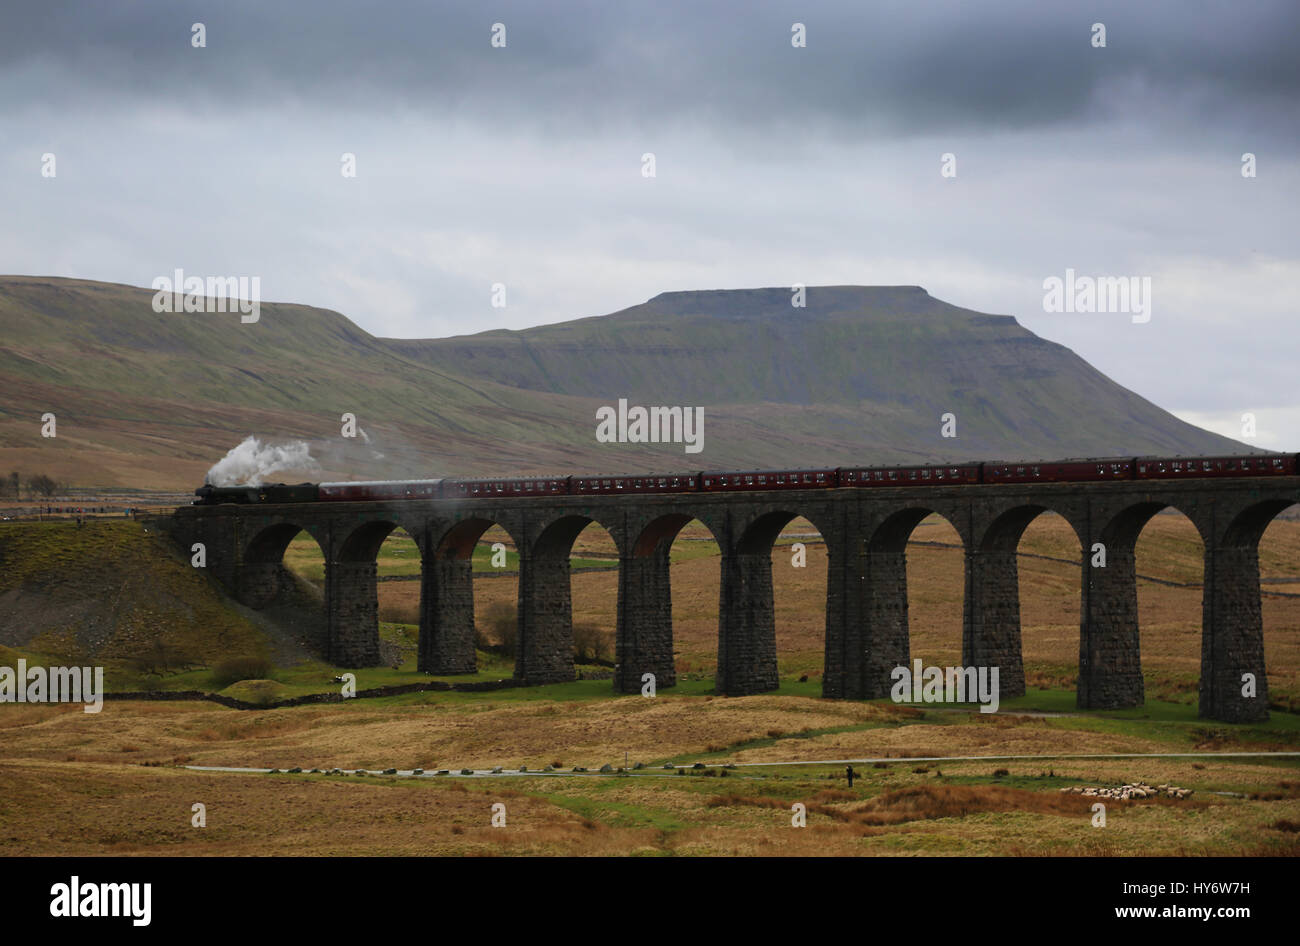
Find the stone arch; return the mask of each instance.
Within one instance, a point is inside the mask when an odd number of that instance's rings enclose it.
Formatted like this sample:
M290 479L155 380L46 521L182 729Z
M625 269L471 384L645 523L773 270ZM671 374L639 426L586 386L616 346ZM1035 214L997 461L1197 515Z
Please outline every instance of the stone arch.
M1055 512L1068 524L1074 536L1080 560L1086 568L1082 536L1071 516L1038 502L1022 502L996 512L977 538L967 557L965 599L963 610L963 664L969 667L998 669L1000 698L1019 696L1026 692L1024 672L1019 571L1019 546L1028 527L1043 514ZM1084 605L1080 598L1080 615Z
M238 599L247 606L259 610L269 608L284 595L298 590L298 580L283 563L283 557L290 543L301 533L308 534L315 541L324 561L328 562L328 550L314 530L294 522L282 520L263 525L243 547L235 588Z
M1269 526L1280 513L1300 502L1300 497L1293 497L1262 500L1255 502L1240 510L1232 517L1215 544L1221 548L1257 548L1260 540Z
M1173 509L1193 525L1203 549L1208 549L1206 527L1194 496L1148 498L1123 503L1116 507L1102 508L1100 517L1094 517L1094 535L1087 540L1082 587L1083 599L1077 701L1080 708L1107 709L1139 706L1145 701L1145 684L1142 669L1140 624L1135 551L1140 536L1152 519L1164 510ZM1092 564L1094 559L1101 561L1100 553L1104 553L1104 566Z
M531 546L530 553L534 556L568 556L578 535L594 522L611 535L616 545L622 554L621 531L586 513L567 512L553 519L541 528Z
M378 665L381 659L378 628L377 555L385 540L400 525L395 519L383 516L361 522L345 532L337 541L336 550L326 564L326 595L328 618L326 645L327 660L339 666L358 667Z
M671 570L671 547L683 528L700 517L690 513L661 512L631 526L627 551L620 559L617 628L616 626L614 690L623 693L640 692L652 679L656 689L676 685L676 670L674 652L675 633L672 603ZM718 534L713 523L699 519L717 542Z
M836 546L835 533L829 529L823 508L808 509L805 504L793 499L789 502L763 502L739 507L746 514L736 527L725 532L730 540L722 545L718 659L715 689L724 695L745 695L775 690L780 685L776 651L771 559L773 543L782 528L795 517L804 516L814 523L825 538L829 549ZM838 626L830 635L838 645Z
M434 557L463 560L470 559L479 540L488 529L495 527L503 529L514 543L517 550L521 550L523 546L511 524L492 517L476 515L449 524L431 535L430 543L434 551Z
M504 529L519 552L523 549L515 524L490 515L472 514L452 522L441 522L428 527L422 566L418 668L422 672L445 675L477 673L477 655L475 645L475 598L473 586L473 553L484 533L495 526Z
M307 532L320 546L320 541L311 530L294 522L282 521L263 526L245 545L243 560L247 562L264 562L281 561L284 553L291 541L301 532ZM322 555L326 555L326 550L322 547Z
M633 540L630 557L635 558L644 558L656 554L661 547L666 551L683 528L697 517L683 513L666 513L652 519L644 525Z
M781 531L795 518L805 518L815 526L829 546L836 537L828 526L832 524L826 520L826 514L822 509L809 510L793 505L781 505L774 508L770 507L758 512L741 527L734 551L740 554L769 554Z
M1082 532L1079 523L1068 513L1044 503L1026 502L1003 509L986 525L974 545L981 551L1015 551L1029 526L1044 513L1059 515L1070 527L1082 549Z
M873 553L898 553L904 551L916 527L930 515L938 515L956 532L962 543L964 549L969 549L973 543L967 525L967 517L962 514L964 510L941 503L908 503L897 508L875 522L868 519L866 550Z
M622 557L621 531L611 527L585 512L564 512L539 527L526 549L521 550L519 627L516 648L516 677L529 683L565 682L575 678L570 554L577 536L595 521L611 536Z
M734 609L728 613L720 606L719 627L718 689L724 692L763 692L780 686L777 638L777 597L772 562L777 540L784 529L796 519L805 518L821 535L827 557L827 569L820 593L823 607L822 636L822 695L835 696L841 692L840 663L842 616L838 609L842 596L832 593L830 558L841 555L841 538L834 513L822 504L811 506L798 502L782 503L778 501L757 507L738 527L733 548L724 551L723 574L730 577L729 600Z
M1201 661L1198 715L1230 721L1253 721L1267 719L1269 701L1259 560L1259 542L1276 515L1295 504L1296 497L1291 495L1251 501L1234 512L1222 530L1206 547L1203 583ZM1248 676L1253 679L1253 692L1247 685Z
M846 694L871 699L889 697L891 688L893 669L911 664L911 651L907 564L907 546L916 527L930 515L938 515L956 532L966 553L971 545L964 519L957 510L942 504L909 503L886 513L873 523L869 518L858 564L857 600L851 604L859 619L850 623L845 635L849 645L845 655Z
M599 518L593 518L584 509L581 515L571 515L557 520L544 529L534 546L534 556L555 555L569 562L570 632L575 662L593 661L603 666L616 657L618 599L609 595L607 585L611 580L618 585L618 573L624 557L624 548L619 535ZM592 564L582 559L593 559L604 565L598 571L590 572L580 566Z
M1099 539L1106 547L1108 563L1113 548L1130 549L1134 547L1142 532L1153 517L1167 509L1172 509L1185 517L1196 529L1203 544L1208 544L1206 529L1196 508L1185 508L1180 503L1156 499L1136 502L1124 506L1114 511L1108 516L1099 532Z
M339 562L375 562L379 551L387 537L399 527L398 523L390 519L378 519L365 522L357 526L344 536L335 555L335 560Z

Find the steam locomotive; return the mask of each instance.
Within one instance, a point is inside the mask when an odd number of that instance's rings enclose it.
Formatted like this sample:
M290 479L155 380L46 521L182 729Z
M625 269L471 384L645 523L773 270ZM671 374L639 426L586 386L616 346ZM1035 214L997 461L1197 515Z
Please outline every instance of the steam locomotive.
M1296 475L1299 454L1208 457L1075 459L1041 462L989 462L872 467L845 467L807 470L768 470L603 476L432 479L405 481L366 481L219 487L206 484L195 491L194 505L375 501L382 500L520 498L543 496L893 487L977 484L1017 484L1039 482L1084 482Z

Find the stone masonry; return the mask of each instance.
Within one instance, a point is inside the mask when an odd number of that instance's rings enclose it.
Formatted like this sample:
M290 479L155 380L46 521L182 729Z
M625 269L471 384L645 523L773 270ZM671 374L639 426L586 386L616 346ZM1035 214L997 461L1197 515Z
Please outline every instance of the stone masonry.
M385 537L400 525L416 538L422 557L419 669L433 674L475 672L472 548L494 523L509 532L520 554L516 678L533 685L574 679L569 557L576 536L592 521L607 529L619 550L615 692L637 693L650 673L659 689L675 685L669 551L677 532L693 518L705 523L722 548L716 689L727 696L766 692L778 687L771 551L783 527L796 516L806 516L824 536L828 558L823 696L865 700L889 696L892 669L910 663L905 546L916 524L933 512L949 520L965 547L963 664L998 667L1002 697L1024 694L1016 549L1027 525L1046 510L1067 519L1080 540L1081 590L1078 702L1084 708L1130 707L1143 703L1134 547L1149 518L1168 506L1182 511L1198 529L1205 549L1200 715L1226 721L1265 719L1268 711L1257 553L1258 539L1277 512L1300 500L1300 477L1159 482L955 486L479 500L182 507L172 516L172 534L187 553L197 541L206 545L209 574L249 607L267 608L287 585L281 557L289 541L304 528L319 543L326 561L324 637L327 660L339 666L369 666L379 661L375 557Z

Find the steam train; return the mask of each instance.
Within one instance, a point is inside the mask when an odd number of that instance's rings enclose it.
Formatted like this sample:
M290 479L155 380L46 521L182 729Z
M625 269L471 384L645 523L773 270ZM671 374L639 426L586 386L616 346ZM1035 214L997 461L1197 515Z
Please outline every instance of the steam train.
M1154 458L1143 457L1063 460L1042 462L981 462L960 464L718 472L600 476L432 479L405 481L366 481L219 487L206 484L195 491L195 505L443 499L519 498L559 495L586 495L892 487L977 484L1017 484L1041 482L1084 482L1296 475L1299 454L1242 456Z

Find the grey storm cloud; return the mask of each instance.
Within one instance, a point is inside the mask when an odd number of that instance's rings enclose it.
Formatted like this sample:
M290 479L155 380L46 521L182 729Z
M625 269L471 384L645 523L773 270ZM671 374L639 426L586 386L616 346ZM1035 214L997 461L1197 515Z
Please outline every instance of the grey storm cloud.
M536 325L616 311L665 291L783 285L920 284L937 297L981 311L1009 314L1155 402L1234 437L1244 411L1257 412L1269 446L1299 448L1300 396L1294 393L1295 284L1300 280L1300 240L1292 219L1300 186L1300 4L1294 0L1053 2L750 0L743 2L415 2L219 0L49 1L0 8L0 203L11 226L0 228L4 270L148 285L159 273L258 274L265 299L335 308L374 334L425 337ZM1139 327L1120 317L1045 312L1043 282L1066 272L1153 277L1154 317ZM791 48L791 24L806 25L807 48ZM509 306L491 306L489 289L509 285ZM506 24L507 48L489 45L493 23ZM1093 23L1106 25L1106 48L1089 44ZM194 22L205 24L207 47L191 48ZM1258 155L1258 177L1242 175L1245 154ZM643 153L656 154L657 176L643 176ZM961 171L950 180L939 173L949 153ZM42 176L44 156L57 156L58 177ZM340 173L347 155L358 162L355 178Z
M394 107L481 120L533 121L579 136L607 122L692 119L745 127L808 123L848 136L1051 125L1146 99L1185 111L1189 118L1258 122L1262 131L1295 141L1300 62L1292 48L1300 29L1300 6L1289 0L1194 6L1180 2L1091 4L927 2L657 2L648 4L500 2L485 4L313 2L183 2L43 3L5 10L0 37L0 108L133 98L182 102L194 107L305 104L335 108ZM1107 50L1100 56L1086 42L1094 20L1107 25ZM789 31L795 21L807 25L808 49L792 52ZM192 22L206 25L208 48L201 54L189 48ZM490 48L489 31L498 20L507 26L508 50Z

